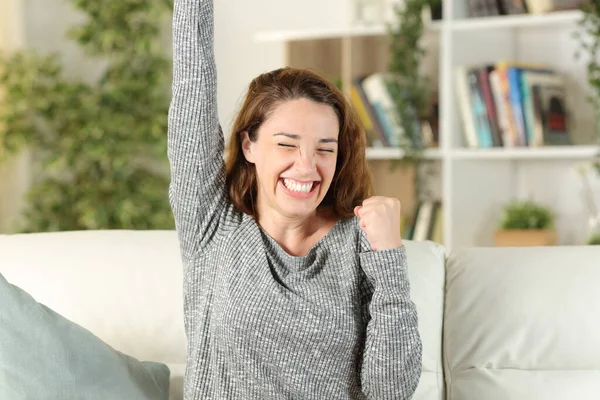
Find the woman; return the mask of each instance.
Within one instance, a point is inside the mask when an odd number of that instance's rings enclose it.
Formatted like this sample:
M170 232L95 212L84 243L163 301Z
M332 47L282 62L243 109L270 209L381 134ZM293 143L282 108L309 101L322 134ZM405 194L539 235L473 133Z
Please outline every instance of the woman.
M227 165L222 160L224 141L217 115L212 0L176 0L174 11L174 68L173 97L169 115L169 157L173 175L169 194L177 226L184 265L185 329L189 340L184 399L410 399L420 379L422 351L415 306L410 298L405 249L400 236L400 203L394 199L370 196L371 184L364 155L365 140L354 113L336 88L308 70L283 69L266 73L253 80L231 136Z

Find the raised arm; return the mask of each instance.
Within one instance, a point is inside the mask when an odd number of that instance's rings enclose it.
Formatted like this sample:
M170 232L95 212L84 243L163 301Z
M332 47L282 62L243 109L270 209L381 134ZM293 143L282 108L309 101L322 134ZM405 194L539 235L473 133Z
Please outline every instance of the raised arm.
M380 400L389 399L410 399L413 395L420 379L422 367L422 344L418 329L418 318L416 308L410 297L405 247L381 251L368 251L360 254L361 267L365 272L372 295L368 310L371 317L367 326L366 341L361 372L361 382L363 391L367 398Z
M183 255L188 257L204 249L214 236L227 204L227 197L225 191L225 168L223 158L224 139L218 118L216 96L216 68L214 54L214 19L213 0L175 0L173 19L173 75L172 98L169 110L168 129L168 156L171 169L171 181L169 191L169 197L175 220Z

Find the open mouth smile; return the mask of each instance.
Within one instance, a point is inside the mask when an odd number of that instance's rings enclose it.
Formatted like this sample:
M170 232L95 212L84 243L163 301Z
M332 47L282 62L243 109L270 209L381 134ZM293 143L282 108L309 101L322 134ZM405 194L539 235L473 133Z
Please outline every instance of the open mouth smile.
M280 178L279 183L282 187L285 193L293 197L298 198L307 198L311 197L315 194L317 190L320 185L320 181L298 181L288 178Z

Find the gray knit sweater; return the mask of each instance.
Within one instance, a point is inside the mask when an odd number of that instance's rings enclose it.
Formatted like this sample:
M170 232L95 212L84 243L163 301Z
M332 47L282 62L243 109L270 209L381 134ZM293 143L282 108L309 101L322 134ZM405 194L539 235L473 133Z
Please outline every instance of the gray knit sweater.
M184 321L188 342L188 354L184 388L185 400L232 399L241 400L264 399L409 399L420 379L422 349L415 306L410 297L405 248L373 252L355 218L341 220L304 257L291 256L257 224L253 218L236 210L229 201L225 188L225 171L223 159L224 138L218 121L216 99L216 73L213 44L213 0L174 0L174 65L173 96L169 114L169 158L173 172L169 195L179 237L184 265Z

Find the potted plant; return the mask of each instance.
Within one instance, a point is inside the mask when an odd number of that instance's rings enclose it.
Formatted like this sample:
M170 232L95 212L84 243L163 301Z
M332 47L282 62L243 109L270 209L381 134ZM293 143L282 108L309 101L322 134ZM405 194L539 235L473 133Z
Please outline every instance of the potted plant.
M495 242L496 246L544 246L556 244L556 232L554 228L554 214L550 208L532 201L529 200L525 201L513 201L504 206L504 214L498 229L495 233Z

